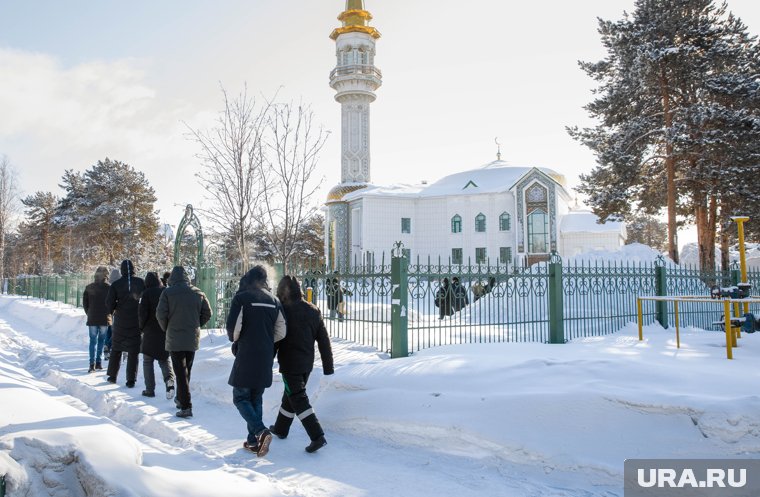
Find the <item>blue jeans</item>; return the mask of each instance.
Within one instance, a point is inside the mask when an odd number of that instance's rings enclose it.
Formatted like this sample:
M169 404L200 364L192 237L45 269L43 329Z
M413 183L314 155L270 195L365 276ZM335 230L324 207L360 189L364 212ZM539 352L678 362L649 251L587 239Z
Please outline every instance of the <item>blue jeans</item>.
M263 399L264 388L259 389L241 388L233 387L233 402L240 414L247 423L248 435L247 440L249 444L257 444L256 435L266 428L262 421L263 413Z
M89 360L90 364L101 363L101 360L105 337L108 326L89 326Z

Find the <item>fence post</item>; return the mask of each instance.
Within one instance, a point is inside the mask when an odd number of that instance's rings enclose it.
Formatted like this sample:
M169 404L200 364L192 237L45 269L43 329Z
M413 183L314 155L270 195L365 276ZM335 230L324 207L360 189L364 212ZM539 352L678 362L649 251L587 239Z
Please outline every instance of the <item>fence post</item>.
M6 476L4 475L0 475L0 497L5 497L6 491L6 484L5 480Z
M404 256L401 242L397 242L392 252L391 269L391 283L392 289L391 300L391 358L408 357L408 274L407 261Z
M659 256L655 263L655 287L657 296L667 296L667 279L665 263L663 257ZM667 302L661 301L657 301L655 304L656 319L663 328L667 329L669 325L668 322L668 315Z
M549 343L554 344L559 344L566 343L564 331L563 292L562 263L560 256L555 252L551 256L549 264L549 283L548 287L549 295Z

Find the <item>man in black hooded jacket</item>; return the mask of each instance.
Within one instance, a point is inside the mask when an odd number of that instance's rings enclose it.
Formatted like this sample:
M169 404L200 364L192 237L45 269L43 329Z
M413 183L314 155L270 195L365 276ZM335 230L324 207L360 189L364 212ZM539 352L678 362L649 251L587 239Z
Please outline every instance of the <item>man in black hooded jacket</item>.
M271 433L282 439L287 436L293 420L297 416L303 425L311 441L310 445L305 448L307 452L315 452L326 444L323 430L311 405L306 392L306 385L313 367L315 356L314 343L318 344L324 375L334 374L334 365L330 341L319 308L304 300L300 284L295 277L285 276L278 285L277 294L284 307L287 332L284 339L276 344L280 369L283 378L284 388L280 410L275 424L269 428Z
M140 353L141 337L138 320L138 306L140 297L145 288L144 280L135 276L134 266L130 260L125 260L120 264L121 278L112 283L106 297L106 305L108 312L114 314L113 332L108 369L107 370L108 382L115 383L120 369L122 352L127 352L126 387L131 388L135 386Z

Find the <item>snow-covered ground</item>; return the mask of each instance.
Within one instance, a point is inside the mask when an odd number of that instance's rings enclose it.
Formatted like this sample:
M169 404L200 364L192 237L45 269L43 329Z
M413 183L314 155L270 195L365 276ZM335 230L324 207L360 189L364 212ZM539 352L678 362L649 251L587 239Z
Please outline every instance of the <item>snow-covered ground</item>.
M318 362L309 385L310 396L325 429L329 445L313 455L303 452L308 438L298 425L286 440L274 440L269 455L260 459L242 449L245 427L231 401L231 389L226 383L232 359L226 337L217 332L204 335L192 374L194 419L176 419L172 400L141 398L142 373L134 390L125 388L123 369L117 385L107 384L104 372L87 374L87 335L82 311L65 305L13 297L0 297L0 475L7 474L9 496L289 496L317 497L494 496L623 496L623 463L626 458L760 458L760 334L743 336L732 361L726 360L722 333L692 329L682 330L681 349L676 349L673 331L654 326L645 328L645 340L639 343L633 323L611 335L557 345L526 343L454 345L425 350L405 359L392 359L365 347L334 339L336 375L324 377ZM282 385L278 377L265 397L265 423L275 419Z

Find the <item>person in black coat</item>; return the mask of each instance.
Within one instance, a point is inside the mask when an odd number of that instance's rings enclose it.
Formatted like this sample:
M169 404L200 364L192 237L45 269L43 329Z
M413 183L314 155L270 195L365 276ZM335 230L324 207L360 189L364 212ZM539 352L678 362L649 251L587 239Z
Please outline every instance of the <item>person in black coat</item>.
M156 311L161 295L165 289L156 272L148 272L145 279L145 290L141 297L138 308L139 327L142 334L142 340L141 351L143 355L143 366L145 389L142 393L143 397L155 397L155 386L154 361L158 362L166 388L166 399L173 399L175 390L175 378L169 353L165 348L166 335L156 319Z
M86 325L88 326L89 336L90 340L89 345L89 372L102 369L101 359L107 330L111 323L111 316L106 307L105 302L110 286L107 281L108 275L108 269L100 265L95 272L93 283L88 284L83 292L82 301L83 307L87 317Z
M435 295L434 303L439 309L439 319L443 319L445 316L449 316L453 314L453 291L448 278L444 278L441 285Z
M459 277L454 277L452 280L451 293L452 291L452 308L453 312L458 312L469 304L469 300L467 290L461 283Z
M233 387L233 401L240 414L246 422L248 431L247 439L242 446L256 453L260 457L267 454L272 436L263 423L263 394L266 388L271 387L273 379L272 370L275 352L275 343L283 339L286 333L285 321L280 301L271 293L267 284L267 272L262 266L255 266L242 278L240 290L232 300L226 324L228 336L233 345L234 362L228 383Z
M285 275L278 286L277 295L283 304L287 326L286 337L276 345L280 370L283 379L284 391L280 409L275 424L269 428L272 433L282 439L286 438L296 415L303 425L311 441L310 445L306 447L306 451L313 452L326 445L324 432L310 403L306 391L306 386L313 367L315 356L315 341L319 349L324 375L330 375L334 373L333 357L329 338L319 309L314 305L304 300L301 287L296 277Z
M134 266L130 260L124 260L121 264L120 270L122 277L111 284L106 299L106 306L109 312L114 314L112 344L107 372L108 382L115 383L120 368L122 351L127 353L126 387L131 388L135 386L138 366L141 340L138 318L138 302L145 288L144 280L135 276Z

